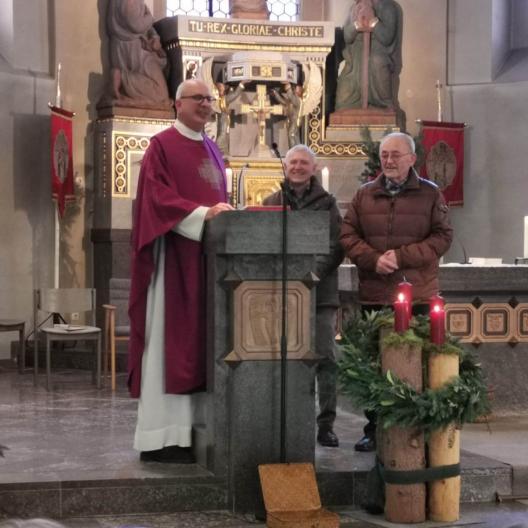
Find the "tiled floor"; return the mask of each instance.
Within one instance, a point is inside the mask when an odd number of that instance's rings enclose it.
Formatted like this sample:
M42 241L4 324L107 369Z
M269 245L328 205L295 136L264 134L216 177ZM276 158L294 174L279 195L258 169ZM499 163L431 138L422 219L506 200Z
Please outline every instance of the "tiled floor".
M124 377L120 377L119 390L113 395L107 387L97 392L90 383L90 372L60 371L53 376L54 390L47 393L42 382L35 389L31 374L18 375L15 371L0 370L0 444L7 447L0 461L0 483L25 482L47 482L54 479L63 480L150 478L169 476L175 469L159 464L142 464L131 446L136 414L136 401L130 400L124 387ZM68 519L61 521L69 528L159 528L180 527L207 528L211 527L242 528L263 525L252 518L218 511L134 516L114 516ZM527 444L528 422L527 417L502 418L491 424L492 435L486 426L470 425L462 436L462 445L467 450L500 459L522 462ZM372 464L373 455L355 453L352 446L360 436L364 419L353 413L348 404L339 408L336 431L340 438L340 449L316 448L316 467L320 471L369 469ZM453 526L473 525L482 528L528 527L528 506L517 501L500 505L463 505L461 521ZM399 526L356 510L341 509L342 527L365 528L376 526ZM202 468L194 466L178 466L179 475L187 471L191 477L208 473ZM501 445L508 445L508 453L502 453ZM417 527L444 526L429 523ZM475 465L480 457L475 457Z

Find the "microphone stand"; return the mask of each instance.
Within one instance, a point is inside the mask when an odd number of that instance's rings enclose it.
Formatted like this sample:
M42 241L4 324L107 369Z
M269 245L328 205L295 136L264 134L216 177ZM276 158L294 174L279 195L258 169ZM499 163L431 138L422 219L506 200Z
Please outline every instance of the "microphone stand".
M272 150L281 163L284 180L281 186L282 194L282 212L281 216L282 232L282 240L281 257L282 269L281 284L282 288L281 297L282 301L281 324L280 356L281 360L281 383L280 406L280 463L286 463L286 437L287 427L286 423L287 411L286 407L287 393L287 217L287 198L284 185L286 178L286 173L283 161L276 143L272 143Z
M243 206L241 192L243 189L243 177L245 169L248 168L249 164L245 163L241 168L241 169L238 176L237 183L237 200L236 198L237 204L237 209L241 209ZM245 202L245 198L244 196L244 200Z

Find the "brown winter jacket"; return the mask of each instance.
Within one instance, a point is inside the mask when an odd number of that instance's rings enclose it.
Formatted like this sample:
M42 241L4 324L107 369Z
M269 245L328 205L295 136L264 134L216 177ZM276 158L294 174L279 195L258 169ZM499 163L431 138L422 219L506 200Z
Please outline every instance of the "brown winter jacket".
M385 178L383 174L360 188L351 202L343 221L340 240L346 255L358 266L359 288L359 299L361 304L393 304L396 287L404 278L413 285L413 302L425 302L439 290L438 275L439 258L449 249L452 239L452 229L449 224L448 209L441 193L435 184L419 177L412 168L408 179L399 195L392 196L385 188ZM395 249L399 269L388 275L382 275L375 272L378 259L386 250Z
M330 250L328 255L317 255L315 272L321 281L317 286L316 297L316 304L319 308L323 306L334 307L339 306L337 269L343 259L343 251L339 241L340 229L342 220L334 196L325 191L316 178L312 176L309 186L301 197L297 197L290 188L286 180L284 187L289 205L292 210L311 210L330 211ZM263 205L282 205L282 191L277 191L263 200Z

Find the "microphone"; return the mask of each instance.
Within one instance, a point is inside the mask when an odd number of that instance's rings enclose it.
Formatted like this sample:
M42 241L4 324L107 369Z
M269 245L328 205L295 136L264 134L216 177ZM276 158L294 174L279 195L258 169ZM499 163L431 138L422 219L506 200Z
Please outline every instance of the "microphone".
M242 183L243 181L243 177L245 169L249 167L249 163L245 163L242 167L238 176L237 185L237 209L239 209L243 207L243 202L242 198L246 198L242 196L243 187Z
M284 180L286 180L286 173L284 164L283 159L278 149L278 145L276 142L272 142L271 149L277 158L280 160L283 174Z

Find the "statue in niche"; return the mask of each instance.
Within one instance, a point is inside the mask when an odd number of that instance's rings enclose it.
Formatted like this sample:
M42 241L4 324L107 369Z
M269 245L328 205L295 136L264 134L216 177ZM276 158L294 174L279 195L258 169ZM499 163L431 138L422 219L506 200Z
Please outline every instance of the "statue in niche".
M215 122L213 127L206 126L206 131L215 141L224 155L229 154L229 134L231 127L231 114L232 110L230 107L242 94L248 81L240 81L236 88L227 84L220 80L216 82L214 80L214 58L211 57L205 60L197 76L205 82L216 99L212 104L212 108L215 116Z
M216 133L216 144L224 154L229 154L229 133L231 125L230 112L230 105L239 98L245 88L245 82L240 82L236 88L235 88L218 81L215 85L215 93L217 100L213 105L213 110L215 111L217 128Z
M401 53L403 16L401 7L395 0L354 0L348 17L343 28L345 47L343 53L344 65L338 75L335 110L361 108L363 91L362 72L367 48L364 43L370 41L370 50L368 54L368 106L394 110L400 113L398 100L399 78L402 67ZM370 35L370 39L365 39L365 35Z
M317 65L312 63L302 65L303 70L304 82L302 85L294 85L288 82L283 83L283 91L272 89L273 96L284 106L284 114L287 119L288 145L290 149L301 142L300 131L301 119L315 110L321 99L322 91L322 76L321 71Z
M230 14L231 18L241 18L265 20L269 19L269 12L266 0L230 0L229 4L230 8Z
M105 98L118 105L142 108L152 108L169 109L172 105L164 72L167 62L165 53L162 48L159 37L153 26L154 18L143 0L109 0L107 15L107 27L110 40L110 57L111 71L110 96Z
M300 121L303 97L303 89L302 85L295 85L292 89L292 85L288 82L284 83L284 91L280 92L276 89L273 89L272 92L275 97L284 107L284 113L287 118L288 141L289 149L300 143Z

